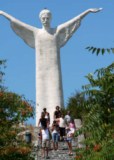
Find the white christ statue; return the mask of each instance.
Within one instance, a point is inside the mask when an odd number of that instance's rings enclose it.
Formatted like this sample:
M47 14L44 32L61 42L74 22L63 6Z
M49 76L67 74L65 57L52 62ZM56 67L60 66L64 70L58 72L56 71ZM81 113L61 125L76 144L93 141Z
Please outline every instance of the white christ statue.
M13 29L15 33L23 39L30 47L35 48L36 55L36 126L37 126L40 116L43 109L45 106L50 114L51 123L53 120L53 114L56 106L64 107L63 95L62 80L61 72L60 53L60 48L64 46L68 40L72 37L73 33L79 28L81 20L88 14L92 12L94 13L98 12L102 9L100 8L96 8L92 9L88 9L72 19L62 24L57 26L56 28L52 28L50 27L50 23L52 18L52 14L51 13L48 9L44 9L40 12L39 17L41 21L42 25L42 28L37 28L35 27L22 22L10 15L3 11L0 11L0 15L2 15L10 21L12 29Z

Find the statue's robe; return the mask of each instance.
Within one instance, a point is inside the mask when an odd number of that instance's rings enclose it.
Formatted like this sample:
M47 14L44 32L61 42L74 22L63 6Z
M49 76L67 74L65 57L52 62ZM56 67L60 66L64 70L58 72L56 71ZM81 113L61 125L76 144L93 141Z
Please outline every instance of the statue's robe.
M58 106L63 107L64 105L63 95L62 80L61 72L60 53L60 48L65 45L75 31L79 26L80 24L80 20L78 20L74 23L69 21L61 25L56 28L50 28L50 30L48 33L47 31L43 29L39 29L28 25L28 27L21 22L21 23L14 21L11 22L11 26L15 33L23 39L30 47L35 48L36 54L36 126L38 123L38 121L40 117L44 107L48 109L46 110L50 113L51 123L53 120L53 114L56 106Z

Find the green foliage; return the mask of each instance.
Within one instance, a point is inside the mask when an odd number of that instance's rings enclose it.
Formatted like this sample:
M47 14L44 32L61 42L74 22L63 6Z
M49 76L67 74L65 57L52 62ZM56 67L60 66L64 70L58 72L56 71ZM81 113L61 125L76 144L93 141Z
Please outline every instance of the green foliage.
M84 114L86 114L86 111L88 111L82 108L82 107L85 101L86 101L84 95L80 94L82 93L77 92L69 98L67 104L67 106L66 110L70 110L71 112L72 117L76 119L77 118L78 118L82 119Z
M33 110L32 102L26 100L24 96L21 96L15 93L10 92L7 90L5 88L2 83L2 79L4 74L2 71L2 66L6 62L1 60L0 63L1 74L0 89L0 160L15 160L13 159L22 160L20 159L27 160L32 160L31 155L31 151L32 147L30 145L26 144L21 133L25 130L21 128L20 129L20 124L21 124L25 121L29 119L27 118L33 117L34 113L34 108Z
M86 47L87 50L91 52L93 53L91 54L96 53L96 55L99 55L101 52L102 56L104 53L114 53L114 48L98 48L91 46Z
M81 149L77 149L77 155L81 155L81 159L91 160L113 160L114 158L114 63L111 64L111 65L105 68L101 68L101 69L95 71L94 75L88 74L87 78L89 81L89 85L82 86L84 90L83 94L88 96L89 97L85 103L84 102L83 108L88 109L88 113L84 117L83 126L80 131L86 135L85 144L86 144L86 148Z

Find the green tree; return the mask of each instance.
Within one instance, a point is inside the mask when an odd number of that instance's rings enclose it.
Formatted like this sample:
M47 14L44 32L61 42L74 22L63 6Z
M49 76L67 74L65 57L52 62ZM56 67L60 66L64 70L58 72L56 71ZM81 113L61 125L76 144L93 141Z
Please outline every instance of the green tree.
M91 46L87 46L89 47L86 47L87 50L93 54L95 53L97 55L101 54L104 55L106 53L114 53L114 48L99 48Z
M69 98L67 103L66 112L67 110L71 111L71 114L74 119L79 118L83 120L83 115L85 115L87 111L87 109L86 111L83 107L82 109L83 104L86 100L84 95L81 94L81 92L77 92Z
M23 122L28 120L28 118L33 117L34 113L34 108L33 110L32 102L27 101L24 96L21 96L15 93L10 92L4 87L2 82L3 80L3 76L4 74L2 70L2 66L4 65L5 61L0 60L0 73L1 77L0 82L0 160L15 160L13 159L22 160L20 159L27 160L32 160L31 155L31 153L32 147L26 143L20 135L20 134L23 130L23 129L19 127L19 124Z
M80 156L80 159L93 160L113 160L114 158L114 63L112 63L112 64L105 68L97 69L94 75L88 74L87 79L89 80L89 84L84 86L83 87L84 91L83 94L89 96L87 97L91 97L84 103L83 108L87 109L90 111L84 117L84 121L83 126L80 131L81 132L86 134L86 141L85 139L86 148L81 149L77 149L77 156Z

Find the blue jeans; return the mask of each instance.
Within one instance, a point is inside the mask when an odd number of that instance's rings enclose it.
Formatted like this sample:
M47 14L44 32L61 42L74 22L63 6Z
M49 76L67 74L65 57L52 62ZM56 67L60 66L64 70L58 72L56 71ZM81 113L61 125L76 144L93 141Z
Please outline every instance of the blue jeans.
M57 133L52 133L52 141L56 143L57 143L59 138L59 134Z
M72 142L72 137L67 137L66 141L70 143Z

